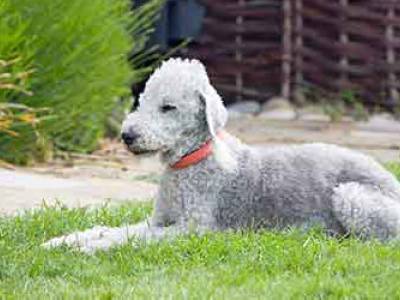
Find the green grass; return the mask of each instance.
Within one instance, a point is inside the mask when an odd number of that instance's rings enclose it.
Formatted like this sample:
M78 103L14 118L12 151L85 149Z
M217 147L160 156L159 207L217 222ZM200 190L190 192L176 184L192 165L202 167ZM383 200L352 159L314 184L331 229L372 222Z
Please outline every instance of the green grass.
M107 252L99 252L92 257L64 248L47 251L38 246L50 237L99 224L114 226L127 222L134 223L145 217L150 211L148 203L135 206L106 207L95 210L49 208L15 217L0 219L0 298L11 299L44 299L48 298L85 299L125 299L134 297L146 299L175 298L195 298L240 299L249 298L288 299L309 297L335 299L346 297L379 299L400 297L400 243L381 244L375 241L362 242L355 239L340 240L329 238L316 230L305 234L297 231L275 232L266 231L255 233L249 232L212 234L202 237L191 236L174 241L147 245L126 245Z
M360 241L354 238L332 239L316 229L308 233L292 230L281 232L270 231L210 234L202 237L188 236L169 242L145 245L126 245L107 252L98 252L91 257L63 247L49 251L43 249L38 245L52 237L101 224L111 226L138 222L151 212L150 204L136 204L117 207L103 207L95 210L55 208L47 208L13 217L0 217L0 299L211 299L302 299L306 298L323 299L400 299L400 242L382 243L375 241ZM400 167L393 164L390 168L400 176Z

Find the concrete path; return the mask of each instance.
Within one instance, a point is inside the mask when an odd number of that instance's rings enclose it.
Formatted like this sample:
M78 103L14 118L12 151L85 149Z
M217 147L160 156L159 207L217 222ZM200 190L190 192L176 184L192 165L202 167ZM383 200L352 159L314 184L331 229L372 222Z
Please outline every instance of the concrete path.
M273 120L257 117L243 117L239 120L231 120L228 125L228 130L233 133L246 143L267 146L271 144L297 144L318 142L335 144L354 149L373 156L379 161L383 163L390 161L400 161L400 122L396 127L391 124L385 127L380 123L375 126L369 124L348 122L337 123L333 123L325 121L305 121L299 120L285 121Z
M80 177L76 178L60 178L50 175L37 174L29 171L23 170L12 171L0 169L0 213L5 214L11 214L21 210L40 207L45 200L46 204L52 205L58 202L69 207L82 207L92 205L99 205L107 201L116 202L133 201L131 200L142 201L151 199L156 195L157 185L141 181L134 181L110 179Z
M142 201L152 199L157 191L157 178L161 172L162 167L155 158L138 159L126 151L121 143L116 141L107 143L101 150L90 156L82 156L76 155L72 161L57 161L49 164L27 169L6 170L0 168L0 214L11 214L24 209L39 207L44 199L47 203L52 204L58 201L69 207L96 205L109 201L117 203L127 201ZM320 142L333 143L352 148L370 154L381 162L394 161L400 161L400 127L365 126L361 124L347 123L333 124L328 122L314 121L279 121L256 117L243 117L229 122L227 130L240 138L247 143L267 147L271 145L294 143Z

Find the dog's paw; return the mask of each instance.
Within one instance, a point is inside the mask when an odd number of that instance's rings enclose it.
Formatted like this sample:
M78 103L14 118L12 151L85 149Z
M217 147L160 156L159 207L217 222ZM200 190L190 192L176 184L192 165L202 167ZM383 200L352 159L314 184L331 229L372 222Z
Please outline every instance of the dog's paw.
M81 232L77 232L67 235L51 239L42 245L43 248L49 249L65 245L82 252L90 254L95 252L97 250L106 250L114 246L119 245L125 243L128 239L128 235L126 231L122 228L112 228L101 226L96 226L91 229Z

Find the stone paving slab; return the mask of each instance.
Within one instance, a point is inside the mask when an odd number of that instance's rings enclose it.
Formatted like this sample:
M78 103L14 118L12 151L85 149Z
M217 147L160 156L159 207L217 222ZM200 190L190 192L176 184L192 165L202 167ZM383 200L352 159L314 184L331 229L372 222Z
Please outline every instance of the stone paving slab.
M78 177L76 178L58 178L51 175L36 174L23 170L6 170L0 169L0 213L5 214L11 214L21 210L40 207L44 200L49 205L59 202L68 207L83 207L93 205L99 205L108 201L114 202L137 201L144 201L152 199L156 195L157 185L142 181L135 181Z
M384 162L396 160L400 160L400 131L388 130L382 130L380 131L376 128L365 128L356 123L348 122L336 123L313 121L303 121L299 120L291 121L278 121L254 117L250 117L239 120L233 120L228 123L227 129L246 143L267 146L273 144L296 144L320 142L335 144L354 149L371 155L379 161Z
M292 122L267 120L251 117L253 118L243 118L240 122L233 120L228 123L228 130L237 135L244 141L252 144L272 142L277 143L297 143L320 142L333 143L347 146L375 148L393 148L400 149L400 131L386 131L364 130L355 124L349 123L336 123L311 121L290 121Z

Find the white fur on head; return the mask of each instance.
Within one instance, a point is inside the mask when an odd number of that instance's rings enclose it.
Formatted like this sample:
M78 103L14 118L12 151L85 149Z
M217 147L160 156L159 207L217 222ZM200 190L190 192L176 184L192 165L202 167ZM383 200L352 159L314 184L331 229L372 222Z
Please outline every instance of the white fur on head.
M200 106L204 104L204 111L208 133L209 133L213 141L214 147L214 155L218 162L224 167L230 169L234 164L234 160L232 155L225 142L218 137L218 133L225 125L227 121L228 115L221 98L211 84L204 66L199 60L191 59L171 58L164 62L150 77L146 84L145 90L144 94L140 97L140 102L145 101L157 101L161 98L172 98L177 97L176 101L189 101L184 104L192 107L192 111L200 113ZM160 129L157 127L152 127L152 131L156 131ZM160 117L155 114L154 117Z
M228 114L219 95L210 83L205 67L200 61L193 59L170 58L162 63L162 65L152 74L146 84L146 89L144 90L150 91L154 90L158 93L173 94L182 94L177 91L192 91L200 97L200 100L204 102L207 122L210 134L214 138L219 129L223 128L227 122ZM174 82L178 81L178 84L165 84L169 81ZM147 95L150 97L157 97L157 95ZM199 105L194 102L193 104Z
M205 109L205 115L208 129L213 142L213 152L216 160L224 169L232 171L236 169L237 163L225 142L218 136L218 132L225 126L228 118L228 114L226 109L224 106L221 98L210 82L204 65L199 61L195 59L190 59L172 58L162 63L162 65L151 77L147 84L159 84L156 79L159 77L169 77L172 75L176 78L185 78L185 81L180 83L186 89L195 91L198 95L199 99L203 102ZM176 85L173 89L177 89Z

